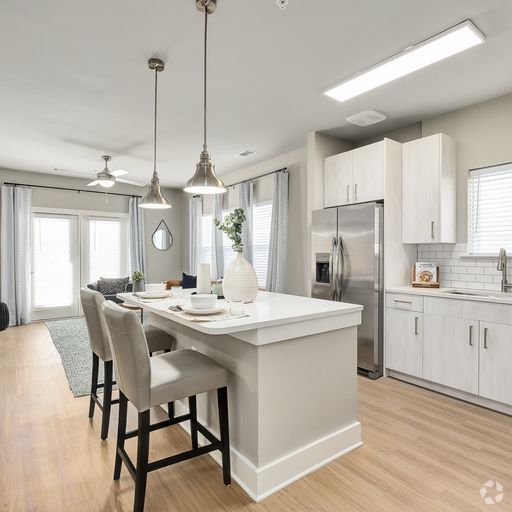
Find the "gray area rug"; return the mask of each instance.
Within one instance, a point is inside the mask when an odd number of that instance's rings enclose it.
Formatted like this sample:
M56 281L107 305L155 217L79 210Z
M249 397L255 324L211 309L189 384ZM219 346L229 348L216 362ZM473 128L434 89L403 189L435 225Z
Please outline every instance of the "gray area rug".
M45 322L55 346L61 357L62 362L69 385L74 397L84 396L89 394L90 390L92 370L92 353L89 342L88 332L84 318L71 318L69 319L57 320ZM103 365L100 360L99 371L99 382L103 383Z

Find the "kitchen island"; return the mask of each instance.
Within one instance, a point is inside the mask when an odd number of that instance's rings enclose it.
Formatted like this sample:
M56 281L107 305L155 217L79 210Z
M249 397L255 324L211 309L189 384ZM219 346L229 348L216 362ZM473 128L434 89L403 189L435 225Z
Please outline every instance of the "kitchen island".
M244 306L247 316L212 322L193 322L179 317L169 309L172 299L144 302L132 294L118 294L127 304L143 307L150 323L174 335L177 340L177 349L190 348L200 351L228 369L232 476L255 501L259 501L312 471L361 445L361 427L357 420L356 391L357 327L360 323L362 306L260 291L255 301ZM198 418L203 423L218 433L218 423L215 393L198 396ZM176 414L187 413L187 403L176 402ZM188 421L181 426L188 428Z

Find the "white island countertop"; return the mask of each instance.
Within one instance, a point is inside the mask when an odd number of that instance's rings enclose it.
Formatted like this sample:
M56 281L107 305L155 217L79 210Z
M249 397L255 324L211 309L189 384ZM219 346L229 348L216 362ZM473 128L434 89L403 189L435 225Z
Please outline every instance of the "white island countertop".
M175 303L176 299L169 298L155 301L142 300L132 293L123 293L116 295L128 304L142 307L147 311L172 320L178 323L206 334L215 335L231 334L257 330L264 328L321 319L331 320L335 317L353 314L360 315L363 307L358 305L284 294L260 291L254 301L244 305L244 311L247 316L226 320L206 322L197 322L184 319L174 314L169 309L169 305Z

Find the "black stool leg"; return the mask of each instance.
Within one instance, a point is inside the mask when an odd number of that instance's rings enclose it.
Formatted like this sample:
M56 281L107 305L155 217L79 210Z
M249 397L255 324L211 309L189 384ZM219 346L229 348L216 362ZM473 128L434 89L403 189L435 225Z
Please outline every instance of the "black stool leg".
M174 419L175 415L174 404L174 402L169 402L168 405L168 416L170 419Z
M119 451L120 449L124 449L125 436L126 432L127 412L127 408L128 402L126 396L119 390L119 417L118 426L117 443L115 463L114 476L114 480L119 480L121 474L122 460Z
M150 431L150 411L148 410L138 414L138 439L137 460L135 484L134 512L143 512L144 506L146 487L148 466Z
M103 406L102 424L101 431L101 439L106 440L108 436L109 423L110 417L112 394L113 370L113 361L108 361L104 363L104 383Z
M191 435L192 445L192 449L198 449L198 442L197 419L197 410L196 397L195 395L188 398L189 407L189 411L191 416L190 423Z
M93 396L97 395L98 374L99 366L99 357L93 352L92 370L91 389L91 393L89 411L89 418L93 418L95 407L95 402Z
M223 478L225 485L231 485L230 456L229 428L228 405L227 387L224 387L217 390L219 416L220 434L222 445L222 456Z

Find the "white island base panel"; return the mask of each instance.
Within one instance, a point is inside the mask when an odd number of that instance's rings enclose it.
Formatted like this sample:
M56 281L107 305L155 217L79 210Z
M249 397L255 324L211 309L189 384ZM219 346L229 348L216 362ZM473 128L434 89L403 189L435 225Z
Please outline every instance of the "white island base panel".
M360 322L360 306L338 304L339 311L329 311L325 318L296 319L286 325L275 323L271 325L241 332L213 335L208 333L206 324L197 325L171 321L167 312L158 311L161 305L144 306L150 317L150 323L174 335L177 340L177 348L189 348L199 350L229 370L228 392L229 403L232 477L254 501L259 501L307 474L362 445L360 424L357 420L357 326ZM214 432L218 433L218 420L216 392L197 396L198 420ZM188 412L188 402L184 400L175 404L177 415ZM188 421L179 425L188 430ZM216 453L211 453L215 460L221 462ZM321 300L331 310L332 304Z

